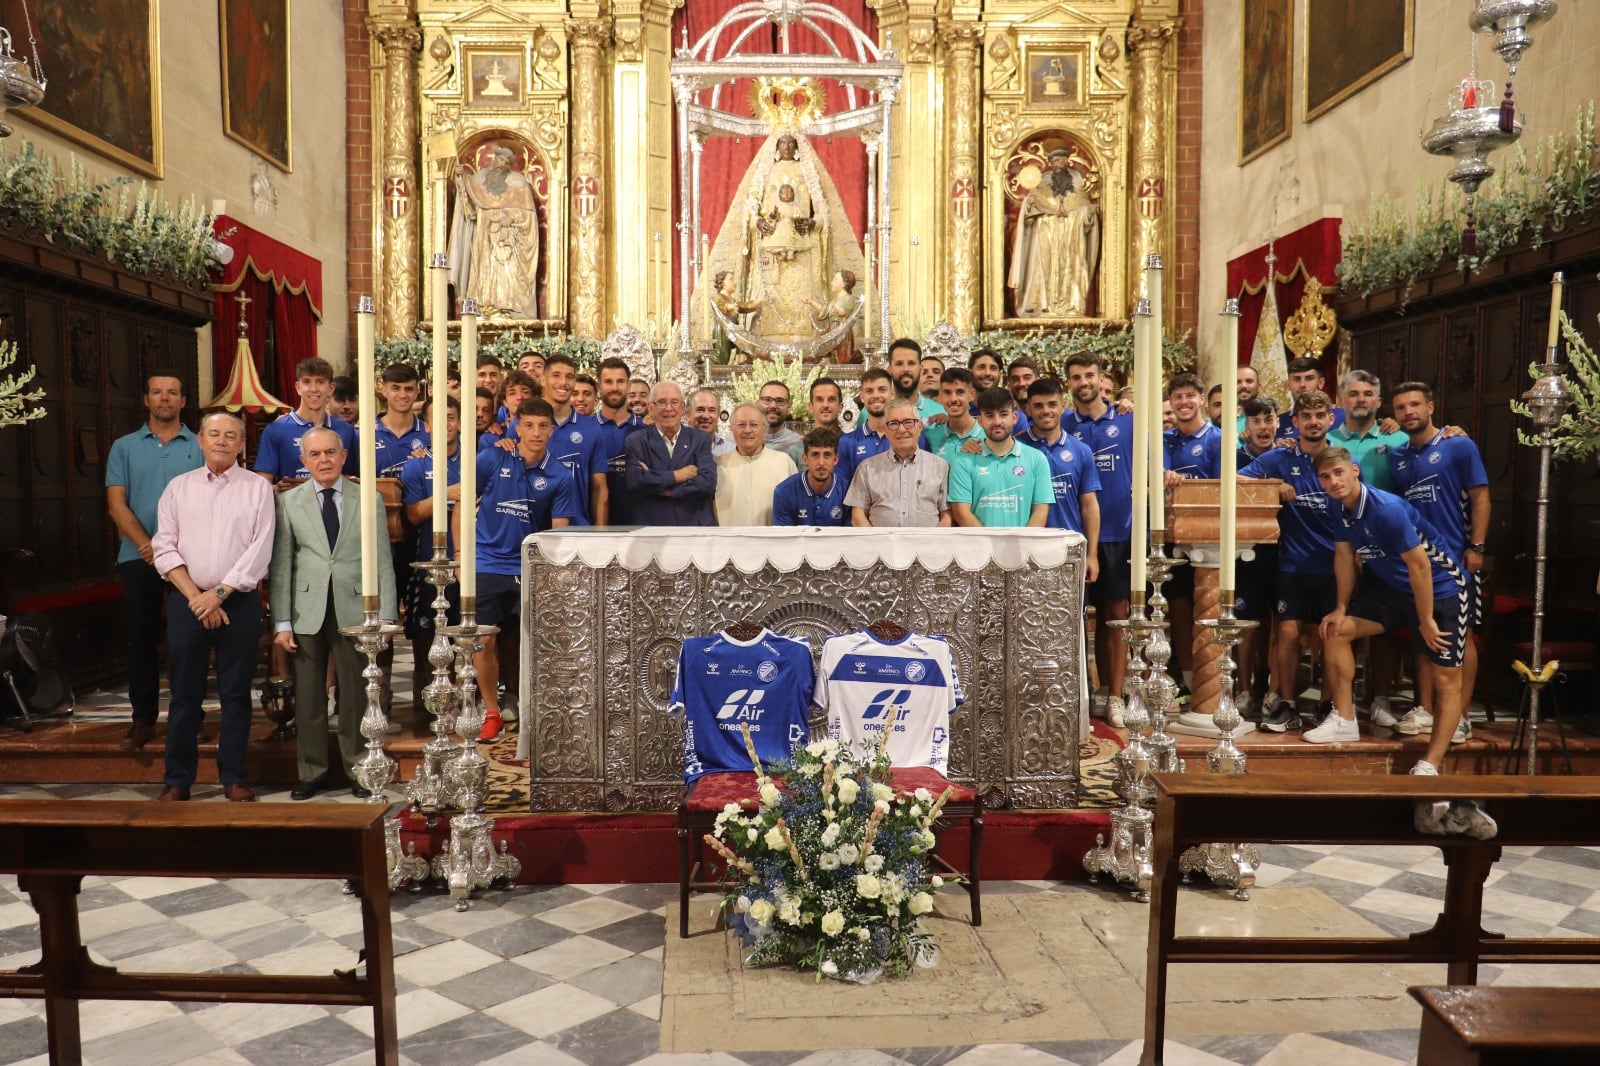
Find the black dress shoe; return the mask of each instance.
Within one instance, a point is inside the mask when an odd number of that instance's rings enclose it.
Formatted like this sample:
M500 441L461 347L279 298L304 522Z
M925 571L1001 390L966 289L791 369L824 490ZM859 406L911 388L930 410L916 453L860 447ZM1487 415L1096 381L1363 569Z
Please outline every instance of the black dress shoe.
M290 799L297 801L308 800L316 795L326 784L326 774L309 781L299 781L290 792Z
M154 736L156 729L156 723L135 720L129 726L121 743L122 751L134 751L141 750Z
M368 789L358 784L352 786L351 791L353 796L360 799L367 799L371 797L373 793Z

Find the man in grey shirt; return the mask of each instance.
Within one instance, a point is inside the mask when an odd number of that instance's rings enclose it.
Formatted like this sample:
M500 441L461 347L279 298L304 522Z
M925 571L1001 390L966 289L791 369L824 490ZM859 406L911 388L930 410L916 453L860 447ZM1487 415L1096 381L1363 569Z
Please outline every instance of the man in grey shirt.
M792 399L788 388L782 381L772 380L763 384L759 392L759 407L766 421L765 447L786 454L798 470L803 452L802 438L787 426L792 406Z
M890 444L889 450L858 463L844 501L851 510L852 526L949 527L952 523L946 496L949 466L945 460L917 447L922 426L914 399L891 399L885 411L885 428Z

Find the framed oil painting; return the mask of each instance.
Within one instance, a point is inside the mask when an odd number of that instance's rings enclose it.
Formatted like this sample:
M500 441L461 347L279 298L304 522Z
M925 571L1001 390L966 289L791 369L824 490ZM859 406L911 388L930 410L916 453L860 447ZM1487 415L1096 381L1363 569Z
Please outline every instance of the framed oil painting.
M18 115L139 173L156 178L162 177L162 151L157 0L74 0L70 3L29 3L43 76L49 82L45 97L38 107L21 111ZM20 0L0 0L0 23L12 31L15 57L33 59Z
M1312 121L1413 57L1414 0L1307 0L1306 29L1305 120Z
M286 172L291 171L289 0L219 0L223 91L223 121L225 133Z
M521 108L524 97L526 56L522 49L503 46L492 47L465 47L462 52L464 103L467 108L492 110Z
M1086 69L1086 52L1080 48L1067 48L1044 45L1028 47L1025 60L1027 106L1032 110L1072 110L1086 107L1085 81Z
M1291 112L1293 0L1244 0L1242 8L1242 33L1240 75L1240 165L1248 162L1290 137Z

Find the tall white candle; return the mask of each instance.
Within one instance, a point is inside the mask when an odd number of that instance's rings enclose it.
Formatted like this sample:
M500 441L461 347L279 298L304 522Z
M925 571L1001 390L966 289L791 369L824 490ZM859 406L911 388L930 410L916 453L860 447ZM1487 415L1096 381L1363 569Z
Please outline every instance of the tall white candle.
M1163 329L1162 306L1163 266L1161 255L1152 254L1147 257L1147 279L1152 327L1148 344L1151 352L1150 379L1144 394L1151 416L1147 423L1147 440L1150 450L1151 476L1149 490L1151 530L1158 532L1165 531L1164 432L1162 414L1163 358L1162 347Z
M1144 425L1151 416L1151 410L1143 400L1150 374L1148 342L1152 325L1148 300L1140 299L1137 304L1133 320L1135 393L1133 457L1132 470L1132 525L1130 545L1131 586L1134 595L1142 600L1145 591L1148 547L1148 486L1150 474L1150 457Z
M1234 429L1237 421L1237 357L1240 313L1238 299L1226 299L1223 312L1223 350L1228 354L1223 363L1225 375L1223 379L1221 423L1223 437L1220 486L1221 501L1220 566L1219 583L1225 600L1231 598L1235 590L1237 505L1237 475L1238 443Z
M433 330L432 353L430 438L432 446L432 505L434 517L434 543L436 547L445 543L446 533L448 462L446 438L447 434L447 404L443 401L448 392L448 263L445 253L435 253L431 263L432 285L432 318Z
M1547 351L1553 351L1557 347L1560 334L1560 322L1564 283L1564 272L1556 272L1552 277L1552 295L1546 347ZM1553 356L1550 361L1554 361Z
M702 311L707 347L711 346L717 324L712 313L713 281L709 257L710 247L708 234L702 233L700 237L700 264L702 295Z
M460 423L460 448L459 453L460 475L457 511L459 518L457 553L459 564L460 594L464 612L475 599L476 516L477 440L475 418L467 418L464 413ZM476 365L478 317L476 301L469 298L463 301L461 313L461 355L463 367Z
M863 347L869 351L874 347L873 336L873 296L874 286L873 282L874 272L874 248L870 234L865 243L864 251L865 277L862 281L863 317Z
M356 314L357 340L359 446L359 499L361 520L361 589L364 609L376 610L378 595L378 554L377 529L383 523L376 483L375 431L376 427L375 308L372 297L364 295L359 298Z

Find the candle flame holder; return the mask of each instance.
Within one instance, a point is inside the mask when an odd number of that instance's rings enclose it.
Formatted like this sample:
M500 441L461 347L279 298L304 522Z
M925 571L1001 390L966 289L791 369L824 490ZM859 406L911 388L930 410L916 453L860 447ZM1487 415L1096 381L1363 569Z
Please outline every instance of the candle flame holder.
M456 803L448 772L462 748L451 739L461 705L461 693L451 679L451 666L455 657L447 634L449 602L445 591L455 580L455 566L442 543L436 543L432 559L411 564L427 574L426 580L437 590L431 605L434 611L434 633L427 659L433 670L432 680L422 691L423 703L432 717L431 729L435 737L424 745L422 759L407 790L412 806L427 818L430 827L435 823L437 814Z

